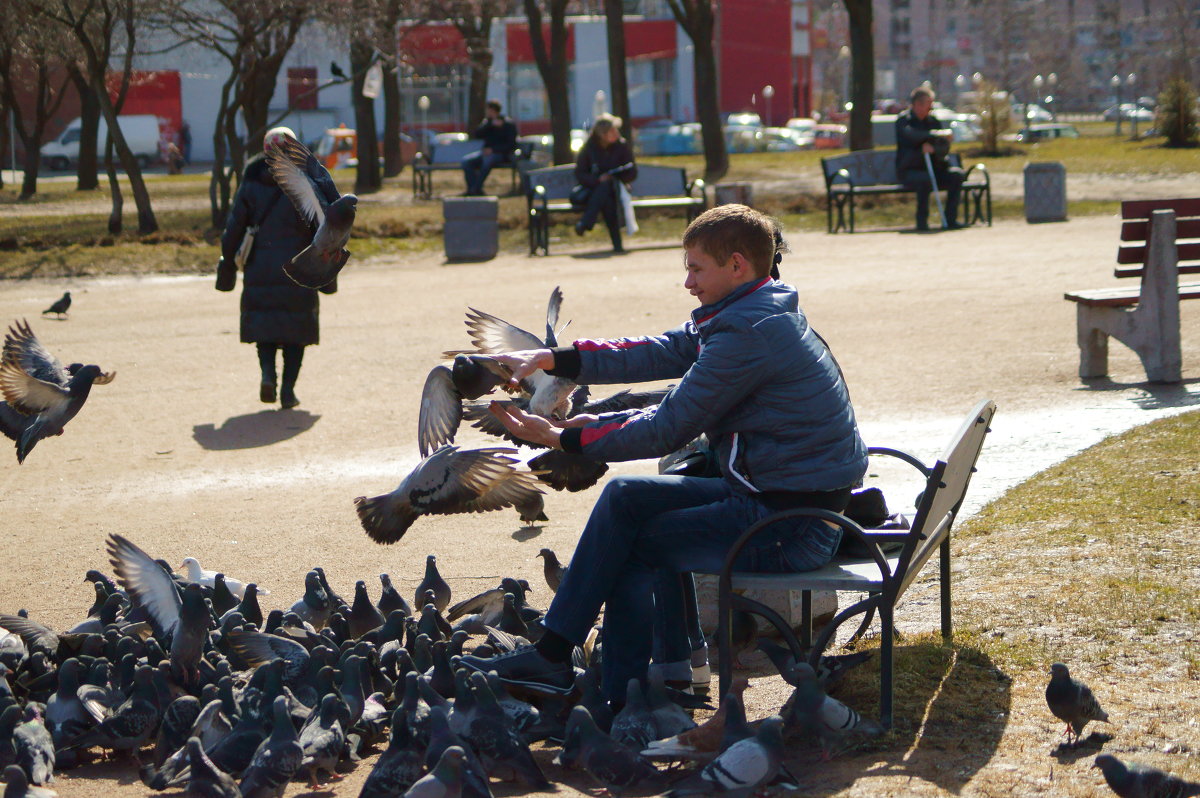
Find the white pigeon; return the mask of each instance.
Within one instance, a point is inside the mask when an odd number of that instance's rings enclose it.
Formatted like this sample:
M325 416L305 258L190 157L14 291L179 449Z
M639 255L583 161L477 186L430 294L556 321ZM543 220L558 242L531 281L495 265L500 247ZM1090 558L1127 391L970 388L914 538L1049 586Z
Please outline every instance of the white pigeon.
M183 560L182 567L186 572L185 581L192 583L197 583L210 589L215 586L215 578L218 572L203 569L197 559L193 557L188 557ZM244 597L246 583L225 574L225 583L231 593L240 599ZM258 586L257 593L268 595L270 591Z

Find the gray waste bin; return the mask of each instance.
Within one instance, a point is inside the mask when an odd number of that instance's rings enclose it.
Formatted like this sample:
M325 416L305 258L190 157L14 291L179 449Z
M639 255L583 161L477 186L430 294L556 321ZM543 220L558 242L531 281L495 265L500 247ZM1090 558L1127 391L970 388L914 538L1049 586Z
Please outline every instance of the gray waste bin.
M719 183L714 186L714 205L735 204L741 204L753 207L753 195L752 184L747 182L732 182L730 183Z
M1057 162L1027 163L1024 168L1024 208L1027 222L1031 223L1067 221L1066 173L1065 166Z
M448 261L479 261L494 258L498 251L498 198L489 196L444 198L443 203L444 227L443 232L445 254Z

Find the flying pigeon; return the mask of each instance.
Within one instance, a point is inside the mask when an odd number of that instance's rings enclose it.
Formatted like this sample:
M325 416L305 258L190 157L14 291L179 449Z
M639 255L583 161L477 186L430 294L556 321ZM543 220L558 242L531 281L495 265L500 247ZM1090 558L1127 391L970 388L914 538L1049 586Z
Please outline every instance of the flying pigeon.
M1113 755L1101 754L1095 758L1093 767L1100 769L1108 785L1119 798L1189 798L1189 796L1200 796L1200 784L1189 782L1153 767L1123 763Z
M61 298L57 300L48 308L42 312L42 315L55 314L60 318L66 314L72 303L72 299L70 291L66 291Z
M317 289L332 282L351 254L344 248L348 241L355 216L358 198L353 194L342 195L327 206L323 206L318 189L308 171L308 165L313 156L303 144L286 134L276 134L264 144L264 153L271 172L278 186L289 198L302 218L316 228L311 244L284 265L284 272L300 286Z
M763 721L755 736L733 744L698 772L684 779L666 794L667 798L682 798L689 795L710 794L728 795L732 798L747 798L771 782L780 771L783 757L782 718L774 714Z
M476 399L495 390L511 378L511 370L490 356L457 353L451 366L437 365L429 372L422 390L418 422L418 445L423 457L445 443L453 443L464 412L463 401Z
M78 414L87 399L93 384L109 384L115 377L116 372L104 373L95 365L64 367L39 341L27 323L23 321L11 325L5 339L0 367L0 390L3 394L6 410L0 413L0 429L16 441L18 460L21 464L40 439L62 434L66 424ZM27 422L14 427L17 418L9 411L14 411L29 418Z
M793 670L798 684L781 712L790 728L799 727L817 735L822 747L822 757L827 760L836 752L837 744L849 735L856 734L875 736L883 733L882 727L872 721L863 719L857 711L838 700L825 694L812 667L806 663L798 663Z
M1104 711L1088 686L1082 682L1071 677L1067 665L1055 662L1051 667L1051 679L1046 689L1046 701L1052 713L1059 719L1066 723L1066 733L1069 744L1072 740L1072 733L1076 742L1089 721L1109 722L1107 713Z
M613 795L620 796L624 790L637 788L643 781L657 779L659 771L633 749L614 740L599 729L586 707L576 705L571 711L568 721L562 749L556 760L557 764L568 766L579 765Z
M397 542L419 516L430 514L450 514L493 511L529 501L532 495L540 493L535 476L515 469L514 449L495 448L460 451L456 446L445 445L425 459L390 493L371 498L357 497L354 501L363 529L376 542L388 544Z

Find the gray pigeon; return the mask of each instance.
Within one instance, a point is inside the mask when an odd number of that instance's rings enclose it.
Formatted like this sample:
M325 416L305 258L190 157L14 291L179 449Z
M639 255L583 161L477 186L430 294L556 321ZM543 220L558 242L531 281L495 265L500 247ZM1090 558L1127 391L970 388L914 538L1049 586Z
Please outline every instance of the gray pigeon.
M587 709L582 706L575 706L571 711L567 724L562 750L556 760L557 764L568 766L579 765L614 796L620 796L625 790L635 789L644 781L657 779L660 775L658 769L635 750L614 740L598 728Z
M487 766L492 774L499 770L512 772L517 780L531 789L546 789L551 786L528 747L511 725L507 717L487 683L487 678L481 673L475 672L470 675L471 689L476 703L474 711L465 730L464 736Z
M4 785L3 798L55 798L57 793L49 789L30 785L24 772L18 765L8 765L4 770Z
M542 548L539 552L537 556L543 558L543 568L545 580L552 591L556 593L560 585L566 570L559 561L554 551L548 548Z
M684 779L666 794L667 798L680 798L691 795L721 794L737 798L747 798L772 781L780 771L783 759L782 718L774 714L762 722L755 736L733 744L698 772Z
M273 720L271 734L258 746L239 786L244 798L280 798L292 777L299 771L303 757L303 752L290 716L287 697L279 696L274 701L272 708Z
M283 135L270 138L263 149L272 175L279 187L291 201L300 215L315 231L311 244L284 265L284 273L302 287L317 289L332 283L351 254L345 249L355 218L358 198L353 194L342 195L327 206L309 174L309 162L314 158L305 146L290 136Z
M322 587L318 573L314 571L309 571L305 578L305 594L291 606L290 611L297 613L302 620L317 629L322 628L327 623L332 611L330 600Z
M1051 679L1046 689L1046 701L1052 713L1067 724L1066 733L1069 743L1078 740L1088 722L1092 721L1109 722L1108 716L1086 684L1071 677L1068 667L1062 663L1054 663L1051 667Z
M189 695L185 695L177 698L166 707L158 731L153 758L153 765L159 769L169 757L185 745L200 714L202 708L199 699Z
M883 733L882 727L872 721L863 719L857 711L838 700L825 694L812 667L806 663L798 663L793 670L798 684L782 710L789 729L803 729L815 735L820 740L823 758L827 760L837 753L845 739L853 735L876 736Z
M42 315L55 314L60 318L66 314L72 303L72 299L70 291L65 291L62 297L57 300L48 308L42 312Z
M405 708L401 704L392 714L390 745L377 760L363 785L359 798L391 798L406 791L422 776L424 769L424 749L414 737Z
M357 639L366 633L383 625L385 617L370 600L364 580L358 580L355 585L355 595L347 618L352 636Z
M393 492L371 498L358 496L354 501L361 523L368 536L380 544L396 543L419 516L431 514L451 514L493 511L529 501L532 495L541 493L535 475L514 468L516 450L497 448L458 451L458 447L445 445L420 462Z
M414 596L414 606L423 607L426 602L425 597L426 591L433 591L433 603L438 612L445 612L450 605L451 595L451 588L441 576L436 563L436 555L427 555L425 570L422 581L417 586Z
M25 708L21 722L14 728L13 737L16 764L20 766L32 784L43 785L52 782L56 756L55 746L50 734L43 723L41 713L36 703L30 703Z
M511 377L511 370L491 357L483 355L455 353L452 366L437 365L428 374L422 390L418 421L418 445L423 458L444 444L453 443L464 414L463 399L475 399L496 389Z
M707 761L731 745L752 735L747 726L742 694L748 685L748 679L740 677L735 679L718 710L704 723L674 736L651 742L642 752L643 756L658 759L675 760L679 759Z
M625 705L613 719L610 733L613 739L638 751L645 749L652 741L659 739L654 718L649 709L639 680L633 677L627 684L627 693Z
M464 749L458 746L451 746L446 749L430 772L415 783L404 794L405 798L460 798L463 790L463 778L462 769L464 765L465 755Z
M139 751L153 735L159 722L160 714L156 704L157 695L152 682L154 669L144 665L137 668L133 690L128 699L116 708L114 712L95 727L86 731L66 746L66 750L96 746L115 751L129 751L137 762Z
M493 798L485 768L479 758L465 742L450 729L446 707L441 705L431 707L429 717L430 737L425 756L425 764L432 772L445 752L453 747L461 747L465 753L460 770L462 794L467 798Z
M319 711L313 715L301 731L299 737L303 755L301 767L308 770L310 778L309 786L314 789L319 788L318 773L323 769L334 781L343 778L335 770L346 743L346 735L342 725L340 715L344 710L339 697L329 693L321 699Z
M1189 782L1170 774L1152 767L1134 764L1124 764L1113 755L1101 754L1095 758L1093 767L1100 769L1108 785L1119 798L1189 798L1189 796L1200 796L1200 784Z
M411 607L393 585L389 574L383 573L379 575L382 586L382 590L380 598L376 604L377 609L387 618L393 610L399 610L406 616L411 616L413 612Z
M217 768L205 753L200 740L194 736L187 740L186 749L189 764L188 781L184 794L188 798L241 798L241 793L235 780L229 775Z
M108 384L115 378L116 372L105 373L96 365L86 365L70 372L42 345L26 322L16 322L10 327L4 343L2 361L0 365L0 390L9 409L34 418L22 430L17 441L18 460L21 464L40 439L62 434L67 423L79 413L87 399L93 384ZM7 430L10 424L1 425Z
M56 744L61 746L91 725L92 720L77 696L83 667L77 658L72 657L63 662L58 671L58 686L56 692L49 697L46 706L46 718L47 726Z
M693 728L697 725L683 708L673 700L668 692L662 672L656 670L651 672L646 692L647 703L654 721L656 734L654 739L662 739L674 736Z

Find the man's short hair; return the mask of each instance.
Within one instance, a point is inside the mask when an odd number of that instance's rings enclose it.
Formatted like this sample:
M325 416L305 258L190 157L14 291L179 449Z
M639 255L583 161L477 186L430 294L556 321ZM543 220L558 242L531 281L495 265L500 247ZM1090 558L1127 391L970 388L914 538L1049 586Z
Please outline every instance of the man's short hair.
M493 110L498 113L502 112L502 107L501 102L495 99L491 99L486 102L485 107Z
M779 223L774 219L745 205L737 204L728 204L715 207L701 214L687 228L683 236L682 244L684 248L698 247L722 266L728 262L734 253L741 253L751 265L757 278L768 275L775 260L777 241L782 242Z
M927 98L932 101L935 97L935 92L931 89L923 87L919 87L910 92L910 104L915 104L920 99Z

